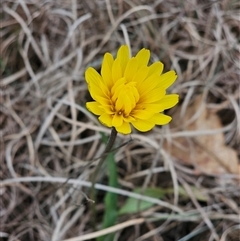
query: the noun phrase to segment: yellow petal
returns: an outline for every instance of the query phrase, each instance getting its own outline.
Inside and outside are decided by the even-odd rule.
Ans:
[[[116,102],[116,105],[115,106],[117,111],[123,110],[125,114],[129,114],[131,111],[133,107],[133,101],[136,99],[132,98],[134,99],[129,98],[132,96],[130,95],[131,96],[126,96],[126,93],[124,96],[123,91],[119,96]]]
[[[177,75],[175,71],[174,70],[170,70],[172,71],[169,71],[160,76],[161,78],[161,79],[158,85],[160,88],[160,86],[164,88],[165,89],[166,89],[174,83],[177,78]]]
[[[150,103],[158,101],[164,97],[165,93],[166,93],[164,89],[160,87],[161,88],[156,88],[144,95],[140,96],[140,99],[141,103]]]
[[[126,81],[125,77],[118,79],[115,83],[111,89],[111,94],[114,95],[115,93],[115,92],[119,91],[119,87],[121,89],[123,85],[123,83],[124,85]]]
[[[135,110],[130,114],[136,119],[147,120],[153,116],[155,114],[152,112],[150,112],[146,110]]]
[[[148,76],[152,75],[153,74],[161,75],[163,70],[164,65],[162,65],[164,64],[160,62],[156,62],[154,63],[150,66],[149,67],[149,71]]]
[[[137,120],[135,118],[129,115],[130,116],[124,117],[123,118],[124,122],[129,122],[127,123]]]
[[[104,56],[101,69],[101,73],[103,80],[105,84],[108,88],[109,89],[111,88],[113,84],[112,77],[112,70],[113,60],[114,62],[113,57],[110,53],[106,53]]]
[[[111,105],[101,105],[101,109],[102,108],[104,113],[106,113],[110,115],[112,115],[116,112],[114,111],[113,110],[113,106]]]
[[[117,53],[117,58],[115,59],[117,59],[121,62],[119,62],[122,69],[122,73],[124,73],[128,62],[130,58],[129,49],[127,45],[122,45],[119,49]]]
[[[88,84],[88,86],[89,92],[91,96],[95,101],[96,99],[97,101],[98,97],[105,98],[106,98],[106,97],[101,89],[97,86],[92,83]]]
[[[91,112],[96,115],[100,115],[104,113],[103,107],[102,109],[99,104],[100,103],[98,103],[94,101],[92,102],[87,102],[86,104],[86,108]]]
[[[155,101],[154,103],[145,103],[141,104],[141,108],[145,109],[146,111],[154,113],[158,113],[164,110],[164,109],[161,108],[163,107],[158,104],[157,105]]]
[[[118,80],[123,77],[123,73],[122,68],[120,62],[120,61],[121,60],[118,59],[114,60],[112,68],[112,76],[113,84],[115,84],[117,80]]]
[[[136,87],[134,86],[132,89],[132,95],[134,96],[135,102],[136,103],[139,101],[140,97],[139,93]]]
[[[158,113],[156,114],[152,117],[149,119],[149,121],[156,124],[157,125],[165,125],[169,123],[172,119],[170,116],[162,114],[163,113]]]
[[[108,127],[112,127],[112,115],[110,115],[105,113],[103,114],[98,118],[100,122],[104,125]]]
[[[103,106],[105,106],[109,105],[109,100],[107,98],[95,95],[97,96],[94,97],[97,97],[93,100],[95,100],[100,104]]]
[[[136,58],[138,62],[138,68],[142,67],[143,66],[147,66],[150,58],[150,51],[147,49],[144,48],[142,49],[137,53]]]
[[[142,104],[142,108],[147,109],[145,110],[151,112],[155,113],[158,113],[170,108],[174,107],[178,102],[179,100],[179,96],[176,94],[168,94],[170,95],[165,95],[161,100],[153,103],[147,104]]]
[[[164,108],[163,110],[171,108],[175,106],[179,101],[179,95],[177,94],[168,94],[170,95],[166,95],[159,101],[156,103],[163,107]],[[161,112],[160,110],[159,112]]]
[[[118,111],[119,111],[123,109],[124,103],[124,99],[119,96],[118,96],[116,100],[115,108],[117,112]]]
[[[123,122],[121,126],[116,127],[117,132],[121,133],[122,134],[130,134],[131,132],[131,127],[129,123],[125,122]]]
[[[129,115],[129,114],[135,106],[136,105],[135,98],[132,92],[124,89],[123,87],[123,90],[120,92],[116,101],[115,107],[116,111],[123,111],[125,115]]]
[[[117,99],[122,89],[123,88],[126,81],[124,77],[122,78],[117,81],[116,82],[112,88],[111,91],[112,96],[112,100],[115,102]]]
[[[137,87],[139,91],[140,95],[142,95],[146,94],[150,91],[154,89],[158,84],[160,80],[160,76],[159,76],[155,74],[153,75],[152,75],[145,79],[141,84],[142,85],[137,85]]]
[[[101,76],[94,68],[90,67],[86,70],[85,75],[85,77],[88,84],[92,89],[90,90],[93,91],[97,91],[99,95],[104,96],[102,95],[109,96],[109,90],[108,90],[106,85],[104,84]],[[100,94],[98,89],[100,89],[102,92],[102,94]]]
[[[149,122],[145,120],[141,120],[139,119],[130,123],[138,130],[142,132],[145,132],[150,130],[156,125],[153,123]]]
[[[129,60],[127,64],[126,69],[124,73],[124,76],[128,82],[133,81],[133,79],[138,68],[138,63],[136,59],[137,58],[133,58]]]
[[[100,75],[94,68],[90,67],[88,68],[87,69],[85,73],[85,76],[87,83],[91,83],[91,82],[95,84],[101,84],[102,82],[102,77]]]
[[[133,82],[135,82],[138,84],[135,86],[141,85],[141,84],[145,79],[148,75],[149,69],[147,66],[142,66],[135,74],[134,79],[133,77]]]
[[[118,127],[122,125],[123,121],[123,116],[118,114],[115,114],[113,117],[112,124],[114,127]]]
[[[124,96],[124,94],[122,95],[124,99],[125,97],[124,107],[124,111],[125,115],[129,115],[130,113],[136,105],[135,98],[133,94],[131,93],[130,93],[126,95],[126,92]]]

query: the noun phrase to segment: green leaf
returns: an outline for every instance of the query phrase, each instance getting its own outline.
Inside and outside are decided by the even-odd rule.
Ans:
[[[132,214],[140,212],[145,210],[153,206],[154,204],[150,202],[144,201],[142,201],[131,197],[129,198],[128,198],[124,206],[120,209],[119,214],[119,215],[128,214]],[[135,193],[142,194],[142,195],[160,199],[160,198],[164,197],[164,195],[168,194],[173,195],[175,189],[171,188],[164,189],[153,187],[155,188],[148,188],[143,192],[142,193],[142,188],[138,188],[133,191]],[[207,195],[205,194],[199,189],[194,186],[190,186],[191,189],[194,195],[198,201],[207,201],[208,199]],[[189,198],[189,197],[185,189],[181,186],[179,186],[179,196],[185,198]]]
[[[118,216],[117,207],[117,194],[109,192],[105,195],[104,203],[105,205],[105,210],[103,220],[102,229],[113,226],[116,222]],[[115,161],[113,152],[112,152],[108,154],[106,159],[107,165],[108,177],[109,177],[108,181],[108,185],[112,187],[117,187],[118,185],[117,171],[117,167]],[[114,238],[115,233],[111,234],[110,234],[103,236],[97,238],[97,241],[112,241]],[[106,136],[103,136],[103,139],[106,143]]]
[[[200,201],[207,202],[208,200],[208,195],[202,190],[195,186],[189,186],[193,194],[198,201]],[[179,186],[179,197],[185,199],[189,199],[189,196],[187,192],[183,186]],[[170,194],[171,195],[175,194],[174,193],[174,189],[172,188],[168,188],[167,190],[166,188],[166,193]]]
[[[208,197],[206,193],[205,193],[200,189],[194,186],[190,186],[191,189],[196,199],[199,201],[207,202],[208,201]],[[184,188],[180,186],[179,189],[179,195],[184,197],[188,198],[189,196],[187,192]]]
[[[127,214],[131,214],[140,212],[145,210],[153,206],[155,204],[150,202],[139,200],[131,197],[129,198],[128,198],[125,204],[119,211],[119,215]],[[141,194],[144,196],[146,196],[154,198],[162,198],[166,193],[167,192],[163,189],[157,188],[147,188],[143,191],[142,192],[142,188],[138,188],[133,191],[135,193]]]

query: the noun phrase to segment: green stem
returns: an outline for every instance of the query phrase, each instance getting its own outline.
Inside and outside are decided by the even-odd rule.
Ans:
[[[115,128],[113,127],[108,141],[106,147],[104,151],[104,153],[99,162],[98,165],[97,165],[92,177],[92,184],[90,194],[90,198],[93,200],[95,200],[95,185],[98,174],[106,158],[106,154],[110,152],[113,146],[117,136],[117,132]],[[94,221],[96,216],[95,213],[95,205],[93,205],[93,220],[94,224],[96,222]]]
[[[115,128],[113,127],[108,141],[106,147],[104,151],[104,155],[101,158],[94,172],[92,182],[92,188],[94,188],[94,187],[98,173],[100,169],[106,158],[105,152],[107,155],[111,150],[114,144],[115,140],[117,136],[117,132]]]

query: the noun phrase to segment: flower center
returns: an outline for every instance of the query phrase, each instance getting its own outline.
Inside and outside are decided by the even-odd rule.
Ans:
[[[113,106],[112,106],[115,111],[115,114],[119,115],[123,115],[124,117],[128,117],[131,112],[135,107],[140,98],[139,95],[138,91],[136,87],[136,82],[131,81],[127,82],[125,78],[120,78],[114,85],[111,89],[111,102]]]

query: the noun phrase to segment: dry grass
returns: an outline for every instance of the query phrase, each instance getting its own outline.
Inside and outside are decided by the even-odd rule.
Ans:
[[[118,188],[108,187],[106,166],[103,167],[96,186],[98,192],[95,202],[96,216],[94,225],[92,220],[94,204],[88,198],[91,182],[91,175],[97,162],[96,158],[102,155],[104,146],[101,133],[109,134],[110,130],[100,125],[94,116],[85,110],[85,102],[90,99],[84,78],[84,71],[89,64],[99,70],[103,54],[108,51],[114,54],[121,44],[129,43],[133,54],[143,47],[149,48],[152,53],[152,61],[160,59],[165,65],[165,69],[175,69],[179,77],[171,91],[180,93],[181,102],[175,110],[180,109],[183,116],[193,101],[200,96],[208,109],[220,116],[226,145],[234,150],[240,157],[240,117],[239,106],[240,86],[239,1],[234,0],[212,1],[182,1],[92,0],[52,1],[3,0],[1,6],[1,103],[0,123],[1,127],[1,214],[1,225],[0,234],[2,240],[61,241],[93,240],[101,235],[114,232],[114,240],[137,241],[146,240],[163,241],[175,240],[188,241],[205,240],[234,241],[239,240],[240,221],[239,202],[240,197],[239,176],[233,173],[215,174],[197,170],[191,165],[184,165],[184,159],[180,161],[177,154],[171,155],[163,144],[167,141],[174,142],[175,138],[181,136],[191,140],[202,133],[171,126],[156,129],[145,134],[135,132],[131,135],[132,141],[114,152],[118,175]],[[116,222],[108,228],[101,228],[104,212],[104,196],[107,191],[118,194],[117,207],[122,207],[129,196],[144,200],[154,204],[146,210],[126,215],[119,215]],[[142,194],[149,186],[173,191],[165,194],[161,199],[139,194],[133,191],[135,187],[142,187]],[[116,147],[129,140],[129,136],[118,135]],[[206,128],[204,135],[213,134]]]

